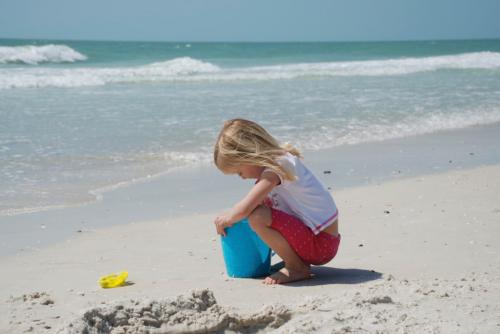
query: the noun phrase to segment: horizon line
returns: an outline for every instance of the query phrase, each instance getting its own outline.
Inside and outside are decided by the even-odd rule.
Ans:
[[[194,40],[138,40],[130,39],[132,40],[118,39],[86,39],[48,38],[9,37],[4,37],[0,36],[0,40],[24,40],[28,41],[32,40],[51,41],[87,42],[122,42],[141,43],[139,42],[148,43],[250,43],[311,43],[372,43],[395,42],[430,42],[449,41],[500,40],[500,37],[479,37],[465,38],[461,37],[453,38],[441,38],[429,39],[425,38],[419,39],[403,39],[371,40],[293,40],[272,40],[266,41],[260,40],[245,40],[241,41],[231,40],[214,40],[210,41]]]

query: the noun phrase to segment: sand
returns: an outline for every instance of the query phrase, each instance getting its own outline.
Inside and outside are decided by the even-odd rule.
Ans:
[[[211,222],[216,212],[169,219],[141,222],[78,233],[72,238],[39,250],[1,258],[2,276],[0,292],[0,333],[202,333],[207,332],[268,333],[496,333],[500,332],[500,244],[496,241],[500,233],[500,166],[489,166],[399,180],[333,192],[341,213],[342,243],[337,257],[327,265],[313,268],[314,279],[283,286],[266,286],[258,279],[234,279],[226,276],[219,241]],[[99,276],[122,270],[130,271],[128,285],[115,289],[101,289],[97,283]]]

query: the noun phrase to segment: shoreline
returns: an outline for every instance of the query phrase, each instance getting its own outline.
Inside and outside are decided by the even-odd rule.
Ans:
[[[20,332],[31,327],[37,332],[49,332],[60,327],[64,333],[69,322],[81,326],[84,309],[95,312],[114,305],[128,305],[130,299],[156,302],[182,294],[188,299],[193,289],[208,289],[222,306],[234,312],[253,314],[263,307],[285,305],[289,319],[280,328],[283,332],[350,328],[355,332],[382,330],[396,333],[403,326],[409,334],[425,331],[468,333],[472,332],[493,333],[500,325],[500,306],[497,301],[500,296],[500,246],[495,239],[500,230],[497,223],[500,216],[500,164],[487,166],[394,180],[340,190],[333,193],[341,212],[340,231],[343,237],[339,255],[327,265],[313,267],[314,279],[283,286],[269,287],[254,279],[233,279],[226,276],[219,241],[211,223],[211,213],[195,214],[180,218],[167,218],[99,229],[53,244],[38,251],[0,258],[0,264],[4,269],[3,286],[0,292],[0,332]],[[128,269],[131,284],[122,288],[103,290],[97,286],[98,276]],[[30,297],[36,292],[43,297]],[[258,315],[249,317],[257,322]],[[266,326],[263,331],[270,331],[272,327]]]
[[[427,141],[425,137],[436,138],[451,136],[461,137],[464,135],[470,139],[470,136],[476,136],[478,132],[486,131],[490,135],[495,136],[496,130],[500,131],[500,122],[496,122],[489,124],[480,124],[457,129],[447,129],[434,132],[420,134],[403,137],[393,138],[353,144],[345,144],[338,146],[316,150],[310,150],[304,151],[307,158],[312,160],[313,168],[319,169],[319,165],[331,164],[330,160],[325,162],[324,155],[332,153],[337,154],[347,155],[350,160],[357,152],[370,151],[378,146],[384,145],[404,147],[408,144],[413,146],[420,141]],[[199,161],[189,165],[173,167],[167,170],[129,180],[124,180],[114,184],[106,185],[91,189],[87,193],[95,198],[94,199],[78,202],[65,204],[57,203],[45,206],[36,206],[21,208],[11,208],[0,211],[0,219],[5,218],[34,214],[47,211],[60,210],[91,205],[103,200],[106,195],[113,196],[114,192],[133,187],[137,185],[146,184],[165,178],[175,178],[179,174],[192,172],[194,170],[199,170],[216,169],[211,163]],[[341,180],[342,188],[364,184],[363,181]],[[481,164],[495,164],[500,162],[500,157],[489,158]],[[433,166],[432,169],[438,169],[451,170],[455,168],[451,166]],[[405,176],[409,177],[421,174],[428,174],[428,172],[416,171]],[[477,166],[482,162],[477,162],[472,164],[467,163],[457,168]],[[382,180],[390,179],[390,175],[377,175]],[[365,180],[374,176],[367,173]],[[346,172],[342,165],[341,171]],[[399,153],[404,152],[401,149]],[[500,135],[496,136],[500,139]]]
[[[54,243],[68,239],[77,234],[117,225],[126,225],[134,222],[186,216],[192,214],[216,211],[220,211],[230,206],[247,192],[252,183],[237,178],[224,176],[211,166],[192,166],[183,169],[179,169],[101,194],[100,200],[88,204],[10,216],[0,216],[0,257],[38,250]],[[453,170],[500,164],[500,150],[497,144],[500,140],[500,123],[474,127],[452,131],[445,131],[431,134],[349,146],[343,146],[321,151],[305,151],[305,162],[325,185],[334,191],[360,186]]]

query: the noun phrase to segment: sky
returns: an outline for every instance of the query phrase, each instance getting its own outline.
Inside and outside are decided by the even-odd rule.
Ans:
[[[246,0],[45,0],[0,0],[0,38],[103,40],[168,41],[359,41],[500,38],[500,0]]]

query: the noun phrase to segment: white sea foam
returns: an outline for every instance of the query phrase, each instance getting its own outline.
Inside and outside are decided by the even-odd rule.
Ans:
[[[206,150],[203,152],[182,152],[178,151],[174,152],[168,152],[164,154],[165,160],[170,162],[175,165],[181,166],[186,165],[207,164],[212,162],[212,156],[210,151]]]
[[[401,121],[389,124],[385,122],[376,123],[359,121],[354,119],[346,126],[340,129],[334,129],[323,126],[319,127],[317,131],[298,137],[295,143],[303,149],[319,150],[344,145],[353,145],[362,143],[375,142],[399,138],[428,134],[441,131],[461,129],[473,126],[484,125],[500,122],[500,109],[490,110],[475,109],[453,113],[443,113],[437,112],[423,116],[411,116]]]
[[[76,87],[104,85],[110,83],[126,83],[156,81],[170,81],[189,78],[192,76],[203,73],[212,73],[220,71],[220,68],[210,63],[204,62],[187,57],[182,57],[167,61],[154,63],[142,66],[123,68],[83,68],[65,69],[43,68],[21,69],[0,69],[0,89],[19,88],[56,87]]]
[[[80,67],[71,69],[49,68],[0,69],[0,89],[46,87],[76,87],[102,85],[111,83],[160,82],[182,81],[186,82],[258,80],[284,80],[305,77],[367,76],[386,76],[401,75],[445,69],[500,69],[500,53],[492,52],[476,52],[458,55],[362,61],[286,64],[280,65],[225,69],[211,63],[187,57],[183,57],[142,66],[115,68],[88,68]]]
[[[33,65],[36,65],[40,63],[52,63],[73,62],[87,60],[86,56],[65,45],[61,45],[47,44],[49,45],[35,46],[31,45],[17,46],[0,46],[0,64],[11,63],[21,63]]]
[[[280,74],[285,78],[292,78],[300,76],[380,76],[401,75],[443,69],[491,69],[500,68],[500,53],[490,52],[477,52],[458,55],[440,56],[417,58],[409,58],[377,60],[341,62],[319,63],[309,63],[285,65],[257,67],[249,69],[248,72],[253,73],[264,73],[269,72],[274,74],[278,79]]]

